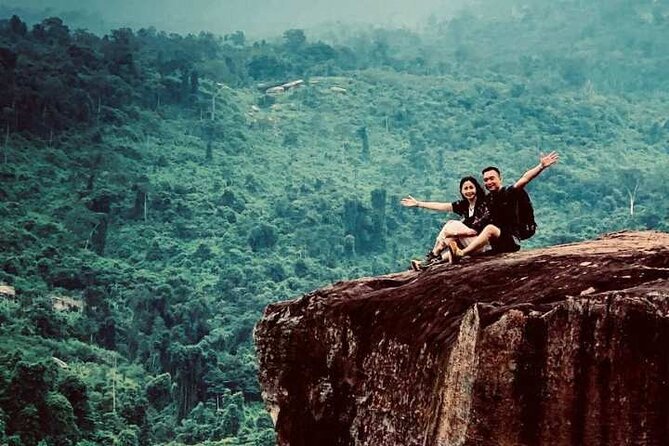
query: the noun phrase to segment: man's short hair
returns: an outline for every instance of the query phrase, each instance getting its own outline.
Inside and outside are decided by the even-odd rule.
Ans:
[[[489,166],[485,168],[481,172],[483,176],[486,172],[493,170],[491,171],[495,171],[498,175],[500,177],[501,177],[501,173],[499,169],[497,167],[493,166]]]

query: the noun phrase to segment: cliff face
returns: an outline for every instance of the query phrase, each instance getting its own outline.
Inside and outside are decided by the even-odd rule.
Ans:
[[[255,332],[263,395],[273,417],[280,445],[552,445],[669,445],[669,233],[643,232],[613,234],[595,241],[465,261],[456,266],[438,266],[424,272],[408,272],[335,284],[292,301],[269,305]]]

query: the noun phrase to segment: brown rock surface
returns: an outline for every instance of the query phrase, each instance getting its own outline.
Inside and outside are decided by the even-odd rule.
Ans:
[[[372,445],[669,445],[669,234],[656,232],[614,233],[594,241],[465,261],[457,266],[438,266],[422,273],[410,272],[338,283],[295,300],[269,305],[255,332],[263,396],[275,421],[279,446]]]

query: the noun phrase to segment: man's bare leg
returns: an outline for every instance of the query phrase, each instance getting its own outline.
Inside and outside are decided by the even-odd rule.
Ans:
[[[500,229],[493,225],[487,225],[475,239],[464,249],[460,249],[457,245],[457,243],[449,242],[449,247],[454,261],[466,255],[476,252],[484,247],[492,240],[498,239],[501,233]]]

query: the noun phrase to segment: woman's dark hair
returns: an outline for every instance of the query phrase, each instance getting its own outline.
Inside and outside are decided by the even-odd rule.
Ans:
[[[463,199],[466,199],[462,192],[462,188],[464,183],[469,181],[474,185],[476,192],[477,203],[480,203],[481,201],[485,196],[485,191],[479,183],[474,177],[470,176],[466,176],[461,179],[460,182],[459,190]]]

